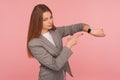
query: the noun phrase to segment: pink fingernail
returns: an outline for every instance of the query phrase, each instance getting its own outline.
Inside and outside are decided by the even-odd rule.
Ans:
[[[80,34],[83,35],[83,33]]]

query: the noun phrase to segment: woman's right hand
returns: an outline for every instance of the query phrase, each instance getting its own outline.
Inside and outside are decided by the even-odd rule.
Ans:
[[[78,37],[82,35],[83,35],[83,33],[81,34],[74,34],[72,37],[71,35],[71,39],[70,37],[67,43],[66,46],[66,47],[70,48],[76,44],[78,40]]]

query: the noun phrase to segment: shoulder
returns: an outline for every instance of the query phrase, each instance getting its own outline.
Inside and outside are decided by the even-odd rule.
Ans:
[[[63,31],[64,31],[65,26],[58,26],[60,27],[56,27],[55,32],[59,32],[59,33]]]
[[[30,40],[28,44],[28,46],[40,46],[41,44],[41,40],[38,38],[34,38]]]

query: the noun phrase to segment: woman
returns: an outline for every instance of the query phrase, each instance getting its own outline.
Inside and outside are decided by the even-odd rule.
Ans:
[[[105,36],[102,29],[91,29],[89,25],[84,23],[75,24],[67,26],[57,27],[57,28],[54,26],[53,19],[52,11],[45,5],[43,4],[39,4],[35,6],[31,15],[31,17],[29,27],[27,42],[28,56],[33,58],[37,59],[40,64],[41,64],[40,69],[39,76],[39,80],[65,80],[65,73],[68,72],[72,77],[72,73],[69,64],[68,60],[72,54],[71,47],[75,45],[77,42],[77,38],[81,35],[73,35],[74,33],[82,31],[87,32],[92,35],[97,37],[101,37]],[[72,35],[72,36],[68,41],[64,47],[63,48],[62,42],[62,38],[68,35]]]

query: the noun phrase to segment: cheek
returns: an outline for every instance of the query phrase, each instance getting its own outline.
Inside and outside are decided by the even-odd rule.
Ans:
[[[43,26],[44,26],[48,23],[45,22],[43,22]]]

